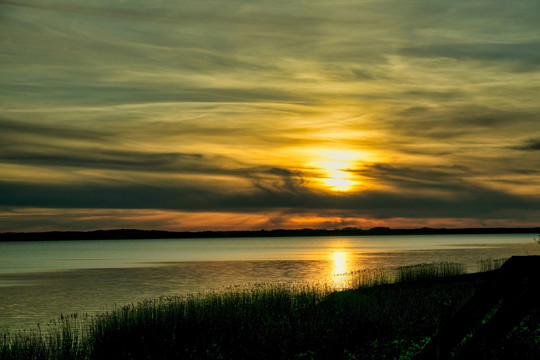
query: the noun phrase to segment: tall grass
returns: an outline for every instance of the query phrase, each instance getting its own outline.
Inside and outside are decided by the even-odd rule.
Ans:
[[[262,285],[254,287],[182,297],[169,297],[146,301],[134,306],[126,306],[94,318],[91,327],[93,348],[92,358],[145,358],[149,355],[153,358],[184,358],[188,359],[213,358],[249,358],[253,356],[260,358],[276,359],[285,358],[285,350],[304,342],[299,339],[305,331],[296,331],[307,324],[318,321],[317,317],[311,318],[326,293],[316,288],[296,286],[295,287]],[[141,336],[141,334],[151,334],[151,336]],[[138,339],[137,343],[132,342],[134,338]],[[126,348],[131,352],[125,355]]]
[[[89,359],[88,355],[91,350],[91,344],[88,340],[87,323],[90,318],[87,315],[81,318],[76,314],[66,316],[63,315],[47,324],[44,329],[40,326],[31,330],[24,330],[12,333],[7,332],[2,335],[0,339],[0,359],[15,359],[19,360],[34,359]]]
[[[397,267],[396,281],[400,282],[409,281],[425,280],[451,276],[461,275],[466,272],[465,265],[460,263],[448,262],[440,262],[438,263],[426,263],[408,266],[403,266]]]
[[[395,268],[391,267],[385,267],[387,268],[371,269],[367,269],[355,271],[349,274],[349,283],[346,289],[355,289],[380,285],[387,284],[391,283],[395,281]]]
[[[319,284],[259,284],[193,295],[164,297],[124,306],[91,317],[63,316],[44,330],[10,333],[0,336],[0,359],[260,359],[341,359],[401,357],[418,352],[439,322],[473,294],[475,287],[468,283],[453,285],[415,285],[414,280],[428,279],[463,274],[463,264],[437,263],[400,267],[358,271],[347,275],[350,282],[348,291],[336,292],[334,287],[325,281]],[[391,287],[379,287],[375,285],[396,283]]]
[[[502,265],[509,259],[507,258],[502,258],[496,259],[489,258],[485,259],[482,259],[478,261],[477,262],[477,272],[486,272],[490,271],[497,270],[502,267]]]

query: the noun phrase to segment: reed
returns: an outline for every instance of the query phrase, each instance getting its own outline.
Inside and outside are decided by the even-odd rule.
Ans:
[[[62,315],[58,318],[46,324],[45,329],[38,325],[36,329],[18,331],[14,333],[4,333],[0,339],[0,359],[60,359],[64,360],[73,359],[89,359],[90,348],[91,344],[88,340],[87,323],[89,317],[85,315],[82,319],[76,314],[66,316]]]
[[[496,259],[489,258],[485,259],[482,259],[478,261],[477,262],[477,272],[486,272],[490,271],[497,270],[502,267],[502,265],[509,259],[507,258],[502,258]]]
[[[0,337],[0,359],[261,359],[311,359],[410,358],[418,353],[443,319],[461,306],[473,295],[479,285],[478,281],[453,280],[427,283],[419,280],[442,278],[449,279],[464,272],[463,265],[451,263],[436,263],[393,268],[363,270],[349,274],[349,288],[345,291],[337,291],[328,281],[317,284],[259,284],[229,288],[225,290],[182,296],[162,297],[124,306],[93,316],[63,316],[43,330],[9,333]]]
[[[464,264],[451,262],[440,262],[436,263],[426,263],[408,266],[403,266],[397,267],[396,272],[397,280],[398,282],[423,280],[434,279],[444,277],[455,276],[464,274],[466,271]]]

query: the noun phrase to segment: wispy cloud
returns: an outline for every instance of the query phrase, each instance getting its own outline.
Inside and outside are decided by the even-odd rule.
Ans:
[[[408,219],[446,219],[447,224],[496,221],[508,223],[536,215],[540,182],[537,171],[540,105],[538,99],[540,40],[536,16],[540,9],[536,1],[524,1],[518,6],[502,0],[444,1],[288,1],[156,1],[8,0],[0,1],[0,186],[0,204],[11,208],[120,209],[200,213],[257,214],[254,224],[298,224],[315,223],[323,225],[377,223],[384,218],[402,224]],[[343,194],[321,187],[319,178],[331,176],[322,164],[334,161],[330,168],[354,178],[358,186]],[[328,159],[329,154],[356,154],[353,160]]]

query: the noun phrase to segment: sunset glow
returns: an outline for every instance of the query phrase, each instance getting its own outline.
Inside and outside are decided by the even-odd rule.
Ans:
[[[537,85],[540,80],[540,33],[534,15],[539,7],[532,1],[517,7],[506,1],[410,2],[397,1],[243,1],[229,2],[184,0],[150,1],[21,0],[0,2],[0,89],[0,231],[59,230],[85,230],[118,227],[173,230],[216,230],[359,226],[441,227],[536,226],[540,215],[540,130]]]
[[[319,175],[313,179],[325,189],[337,192],[346,192],[356,190],[361,183],[357,177],[355,177],[354,172],[359,165],[361,159],[365,159],[365,154],[349,150],[337,150],[320,149],[311,151],[311,156],[315,157],[309,164],[313,167],[315,172]]]
[[[335,178],[329,178],[321,179],[322,182],[332,190],[337,191],[348,191],[352,189],[354,185],[358,184],[354,181],[348,180],[345,178],[337,178],[333,177]]]

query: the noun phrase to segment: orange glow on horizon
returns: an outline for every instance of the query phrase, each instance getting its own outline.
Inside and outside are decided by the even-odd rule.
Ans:
[[[533,227],[537,226],[536,219],[518,222],[510,220],[485,220],[481,221],[469,218],[399,218],[377,219],[360,216],[345,216],[337,213],[324,216],[319,214],[309,213],[285,214],[278,210],[261,213],[242,212],[238,213],[226,212],[192,212],[169,210],[143,209],[68,209],[46,208],[20,208],[14,211],[0,208],[0,215],[10,227],[6,227],[1,231],[34,231],[111,229],[126,228],[156,230],[183,231],[210,231],[293,229],[311,228],[316,229],[335,229],[347,227],[356,227],[360,229],[368,229],[380,226],[386,226],[392,228],[419,228],[425,226],[435,228],[510,227]],[[339,246],[330,251],[341,251]],[[61,223],[56,219],[62,219]],[[30,221],[33,225],[29,226]]]

